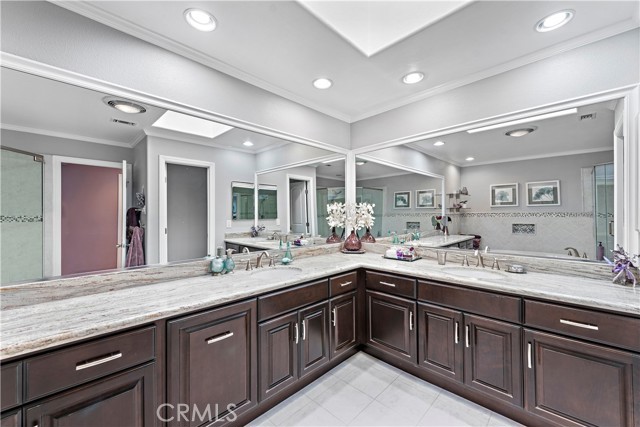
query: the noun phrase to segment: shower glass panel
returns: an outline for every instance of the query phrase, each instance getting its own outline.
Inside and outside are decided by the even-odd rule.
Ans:
[[[594,166],[594,184],[595,192],[594,203],[596,246],[601,242],[605,249],[605,257],[611,258],[611,250],[614,249],[614,187],[614,166],[612,163]]]
[[[356,199],[357,203],[366,202],[374,205],[374,225],[370,232],[375,237],[382,237],[382,218],[383,198],[383,190],[374,188],[358,187],[356,190]]]
[[[327,237],[330,235],[331,231],[327,223],[327,205],[336,202],[345,203],[345,191],[344,187],[330,187],[326,188],[316,188],[317,224],[317,234],[323,237]],[[339,236],[343,233],[343,229],[337,226],[336,232]]]
[[[15,151],[3,147],[0,153],[0,282],[5,283],[43,278],[43,158],[39,155]]]

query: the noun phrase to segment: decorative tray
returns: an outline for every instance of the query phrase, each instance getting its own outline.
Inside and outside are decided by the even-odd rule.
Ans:
[[[364,254],[366,252],[365,250],[351,251],[343,249],[340,251],[345,254]]]
[[[411,262],[416,261],[422,259],[422,257],[420,256],[410,259],[411,258],[403,258],[387,257],[383,255],[382,257],[386,259],[388,259],[400,261]]]

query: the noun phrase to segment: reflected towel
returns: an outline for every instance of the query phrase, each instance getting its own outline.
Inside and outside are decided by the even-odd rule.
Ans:
[[[145,264],[144,258],[144,254],[142,242],[144,231],[141,227],[134,227],[133,229],[126,261],[126,267],[140,266]]]

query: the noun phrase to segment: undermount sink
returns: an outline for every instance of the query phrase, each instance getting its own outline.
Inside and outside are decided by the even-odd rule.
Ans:
[[[505,275],[500,272],[471,267],[445,267],[442,271],[448,274],[474,279],[505,279]]]
[[[302,273],[302,268],[283,266],[279,266],[277,267],[267,267],[261,268],[254,270],[251,274],[252,277],[257,278],[268,280],[276,279],[284,280],[296,277]]]

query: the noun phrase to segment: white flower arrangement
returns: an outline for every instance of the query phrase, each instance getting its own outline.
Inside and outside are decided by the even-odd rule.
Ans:
[[[363,202],[357,205],[358,223],[362,227],[370,229],[373,227],[375,220],[374,215],[373,217],[375,204],[367,203],[368,202]]]
[[[347,231],[353,230],[357,231],[363,226],[359,226],[358,221],[359,217],[358,214],[357,205],[353,203],[347,203],[345,206],[345,227]]]
[[[328,216],[326,219],[328,223],[329,227],[343,227],[345,220],[345,205],[339,202],[335,202],[331,204],[327,204],[327,210]]]

